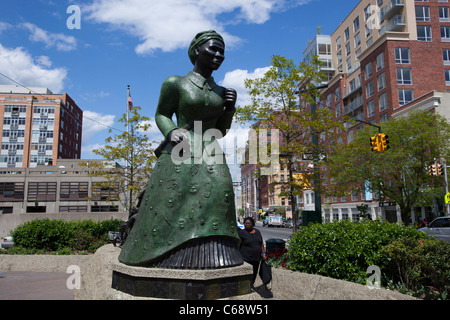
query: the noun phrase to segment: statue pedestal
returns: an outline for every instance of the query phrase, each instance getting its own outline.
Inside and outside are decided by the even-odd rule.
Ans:
[[[194,300],[211,300],[224,298],[247,294],[251,293],[251,279],[253,270],[251,265],[244,263],[243,265],[229,268],[197,270],[183,269],[166,269],[152,268],[129,266],[118,262],[112,265],[112,288],[137,297],[145,297],[169,299]]]

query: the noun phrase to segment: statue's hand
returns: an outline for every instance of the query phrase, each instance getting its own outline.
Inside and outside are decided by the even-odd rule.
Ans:
[[[229,88],[225,90],[224,101],[224,105],[226,109],[230,111],[233,110],[237,99],[237,92],[233,89]]]
[[[187,137],[184,132],[180,129],[175,129],[169,133],[168,139],[170,143],[174,146],[180,143],[181,141],[186,140],[187,140]]]

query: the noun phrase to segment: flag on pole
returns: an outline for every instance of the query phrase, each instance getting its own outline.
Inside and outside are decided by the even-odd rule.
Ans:
[[[126,111],[131,111],[131,110],[133,107],[133,105],[130,93],[130,87],[128,84],[128,110]]]

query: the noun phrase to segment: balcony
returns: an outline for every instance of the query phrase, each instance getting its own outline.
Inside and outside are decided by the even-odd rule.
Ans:
[[[406,26],[405,19],[403,15],[397,15],[387,23],[386,28],[387,31],[400,31]]]
[[[382,8],[380,13],[381,19],[382,20],[390,19],[391,18],[396,14],[400,13],[400,12],[404,6],[404,0],[392,0],[388,2],[386,6]]]
[[[359,96],[352,100],[351,102],[344,106],[344,115],[347,115],[362,107],[363,105],[363,100],[362,96]]]

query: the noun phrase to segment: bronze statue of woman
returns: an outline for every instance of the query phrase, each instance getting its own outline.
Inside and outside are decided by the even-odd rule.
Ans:
[[[213,71],[218,69],[224,60],[225,45],[222,37],[216,31],[211,30],[198,33],[192,41],[187,54],[195,68],[185,76],[172,76],[166,79],[162,85],[160,96],[155,117],[158,127],[169,143],[163,149],[150,178],[134,225],[119,255],[119,261],[128,265],[168,268],[195,269],[214,269],[235,266],[244,263],[238,248],[240,241],[237,231],[233,188],[231,176],[222,151],[214,139],[204,139],[202,134],[211,129],[216,129],[224,136],[232,123],[237,95],[233,89],[226,89],[216,84],[211,76]],[[175,161],[171,151],[178,156],[178,147],[183,144],[189,146],[191,151],[198,147],[201,152],[185,152],[184,161]],[[181,129],[196,120],[203,120],[196,123],[197,127],[188,131]],[[177,124],[171,119],[175,113]]]

